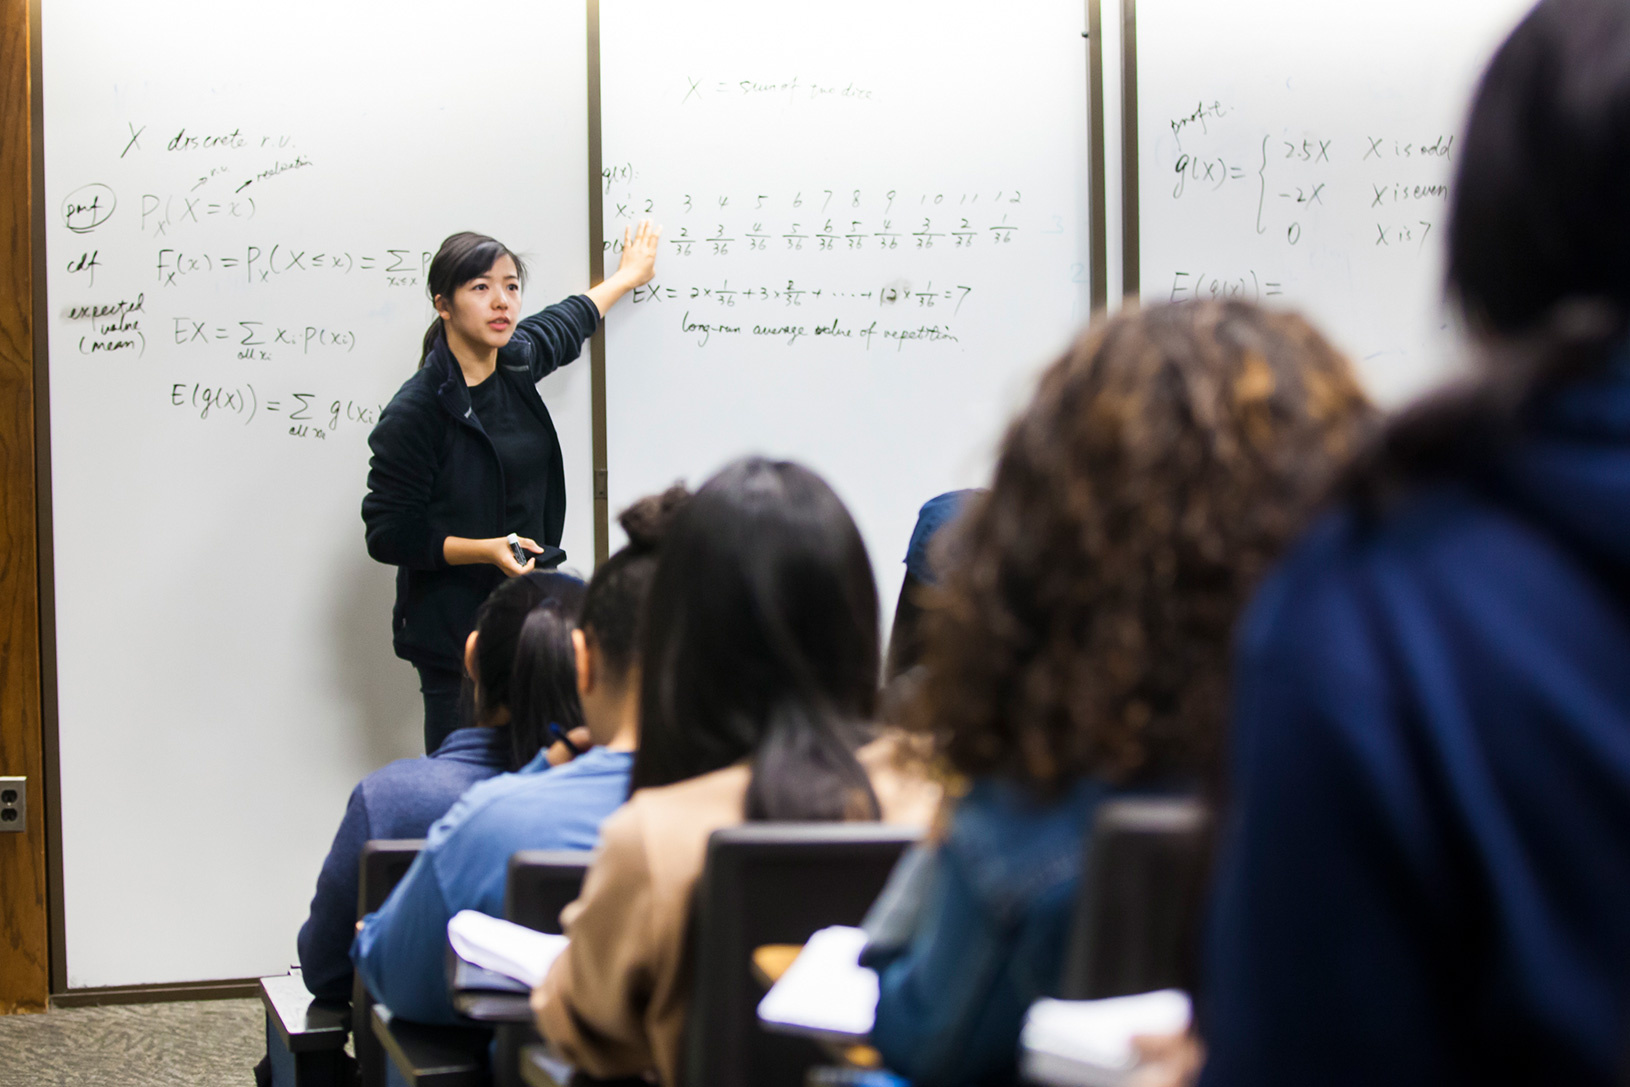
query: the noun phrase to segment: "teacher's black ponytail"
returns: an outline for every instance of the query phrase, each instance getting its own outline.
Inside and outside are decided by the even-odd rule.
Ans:
[[[527,266],[519,255],[492,237],[474,232],[458,232],[444,239],[430,263],[427,276],[427,291],[433,304],[438,296],[449,298],[457,288],[486,273],[501,256],[509,256],[514,263],[523,289],[527,278]],[[438,316],[431,323],[424,336],[420,368],[444,334],[442,319]]]

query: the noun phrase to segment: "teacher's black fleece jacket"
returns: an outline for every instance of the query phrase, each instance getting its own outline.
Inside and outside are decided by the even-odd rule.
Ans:
[[[461,671],[464,643],[482,601],[504,576],[492,565],[449,566],[442,553],[445,537],[488,538],[507,534],[504,473],[495,447],[473,412],[469,392],[459,365],[442,337],[417,372],[403,384],[383,412],[368,441],[372,452],[362,511],[368,552],[375,560],[398,567],[396,602],[393,611],[393,645],[398,656],[413,663]],[[536,389],[537,381],[579,356],[583,341],[598,328],[599,310],[587,296],[578,294],[520,321],[509,344],[500,350],[494,380],[507,380],[547,434],[551,455],[541,469],[549,481],[541,517],[544,530],[540,543],[558,546],[565,518],[566,494],[561,449],[550,415]]]

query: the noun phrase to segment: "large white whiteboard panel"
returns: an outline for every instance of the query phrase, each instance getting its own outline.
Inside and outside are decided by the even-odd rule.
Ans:
[[[604,206],[607,239],[646,214],[666,228],[655,280],[608,320],[608,468],[612,510],[682,477],[695,484],[725,461],[750,451],[792,457],[820,471],[847,501],[867,539],[885,603],[891,606],[903,575],[902,559],[919,504],[940,491],[986,483],[996,439],[1034,380],[1088,314],[1087,80],[1081,0],[1034,1],[997,18],[985,0],[880,3],[857,0],[798,6],[727,0],[683,4],[621,0],[601,7]]]
[[[1353,358],[1373,395],[1388,405],[1405,400],[1444,378],[1456,359],[1455,330],[1442,302],[1443,248],[1460,134],[1477,80],[1493,51],[1530,5],[1529,0],[1375,0],[1365,3],[1311,3],[1306,0],[1254,0],[1225,4],[1188,0],[1144,0],[1136,6],[1141,295],[1145,300],[1234,297],[1303,309]]]
[[[252,976],[289,965],[320,863],[356,779],[386,761],[421,749],[421,712],[414,671],[390,651],[393,571],[366,558],[360,516],[371,419],[414,368],[430,316],[421,270],[442,237],[456,229],[480,229],[535,257],[528,303],[540,306],[587,285],[585,10],[580,0],[515,5],[477,17],[441,0],[287,0],[274,4],[188,0],[50,0],[43,13],[52,480],[68,984],[77,987]],[[571,498],[564,546],[587,567],[592,551],[586,360],[542,385],[563,440]]]

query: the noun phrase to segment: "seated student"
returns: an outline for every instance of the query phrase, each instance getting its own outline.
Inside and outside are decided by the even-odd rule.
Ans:
[[[1481,82],[1457,155],[1447,247],[1450,294],[1474,335],[1479,377],[1401,415],[1343,488],[1343,505],[1318,524],[1264,585],[1239,631],[1228,819],[1213,892],[1203,993],[1207,1085],[1625,1084],[1630,1023],[1630,264],[1630,5],[1621,0],[1542,0],[1499,48]]]
[[[880,996],[872,1040],[890,1068],[920,1086],[1016,1082],[1018,1039],[1027,1007],[1058,984],[1087,832],[1098,803],[1121,791],[1195,790],[1208,778],[1223,726],[1230,629],[1250,590],[1367,429],[1372,413],[1346,362],[1301,319],[1239,304],[1195,303],[1126,312],[1091,329],[1042,378],[1034,399],[1004,437],[990,493],[977,497],[955,527],[941,594],[924,617],[924,675],[906,722],[932,742],[938,762],[966,786],[929,846],[907,854],[866,924],[872,940],[863,960],[880,974]]]
[[[530,761],[543,742],[543,731],[533,720],[575,722],[581,719],[575,696],[545,699],[513,714],[510,709],[509,672],[524,621],[534,609],[545,605],[567,616],[574,615],[584,592],[579,580],[559,573],[533,573],[501,583],[483,604],[471,639],[494,650],[470,662],[478,691],[486,691],[476,726],[455,730],[432,755],[395,761],[364,778],[352,792],[345,814],[319,876],[309,916],[298,936],[298,953],[306,986],[317,998],[350,1000],[353,968],[348,953],[356,930],[360,852],[369,839],[420,839],[469,786]]]
[[[426,847],[381,909],[365,919],[351,952],[371,992],[395,1014],[420,1023],[456,1022],[444,976],[448,919],[464,908],[502,917],[509,858],[523,849],[589,850],[597,844],[601,821],[626,799],[638,728],[637,626],[666,526],[689,495],[677,486],[662,495],[641,500],[620,516],[630,542],[598,567],[586,590],[576,630],[558,613],[534,613],[527,622],[515,668],[515,695],[558,691],[576,701],[579,696],[591,749],[558,767],[544,750],[517,773],[502,775],[471,788],[430,831]],[[478,639],[468,650],[479,658],[485,649]]]
[[[753,458],[730,464],[701,488],[673,525],[659,563],[642,635],[641,738],[630,801],[602,827],[602,852],[589,872],[582,896],[562,916],[571,942],[532,997],[541,1032],[574,1064],[591,1076],[638,1076],[654,1070],[663,1084],[675,1085],[689,996],[688,939],[691,901],[712,832],[751,820],[877,820],[924,825],[937,804],[938,788],[898,769],[888,740],[864,745],[878,692],[879,646],[877,591],[864,544],[846,508],[822,479],[803,467]]]
[[[981,490],[968,489],[943,493],[928,500],[920,509],[904,560],[907,570],[898,596],[885,657],[884,686],[880,695],[878,714],[881,721],[892,722],[901,720],[922,679],[922,619],[928,597],[937,587],[939,581],[935,565],[946,560],[934,542]],[[931,545],[936,553],[930,557]]]
[[[907,569],[897,601],[885,662],[885,680],[891,687],[916,667],[921,659],[921,620],[924,590],[937,585],[938,579],[930,552],[930,546],[946,525],[953,521],[979,491],[968,489],[943,493],[930,499],[921,507],[909,544],[904,563]]]

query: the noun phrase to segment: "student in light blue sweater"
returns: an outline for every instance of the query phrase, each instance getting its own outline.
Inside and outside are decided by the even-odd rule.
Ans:
[[[567,744],[557,744],[517,772],[500,776],[472,787],[430,831],[426,847],[381,909],[366,918],[352,948],[352,957],[375,998],[406,1019],[434,1024],[456,1021],[444,977],[447,920],[464,908],[502,917],[508,862],[514,852],[527,849],[590,850],[598,843],[599,823],[626,799],[638,727],[638,667],[635,648],[640,616],[665,527],[689,495],[677,486],[624,512],[620,520],[630,543],[598,568],[588,587],[577,628],[554,618],[538,617],[527,633],[558,647],[539,661],[566,654],[568,678],[518,666],[517,683],[523,688],[575,682],[587,731],[575,734],[574,744],[593,747],[573,760]]]

